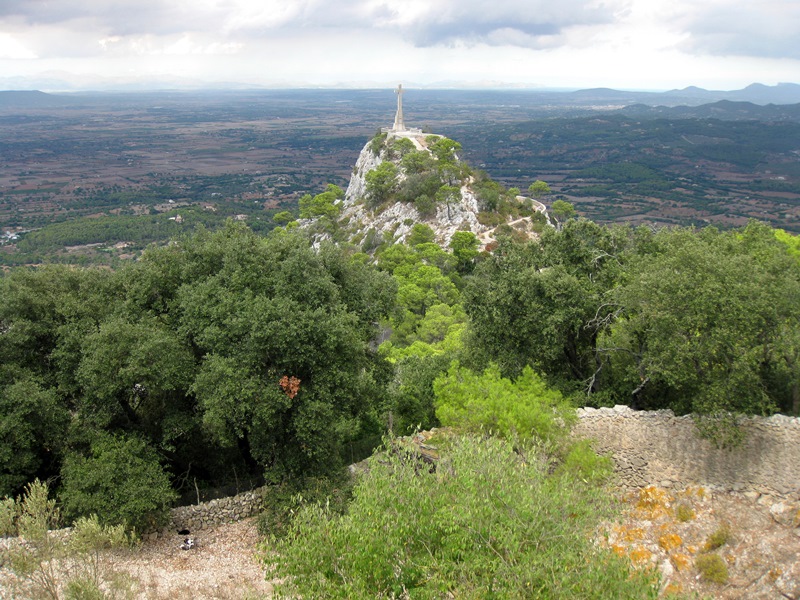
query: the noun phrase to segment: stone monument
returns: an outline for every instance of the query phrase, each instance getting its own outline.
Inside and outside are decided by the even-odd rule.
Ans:
[[[393,127],[392,126],[392,131],[397,132],[406,130],[403,115],[402,96],[404,92],[401,84],[400,83],[395,91],[397,95],[397,110]]]
[[[402,84],[398,84],[398,86],[394,91],[397,96],[397,110],[393,126],[389,128],[382,128],[380,132],[388,134],[390,138],[408,138],[415,142],[417,149],[421,149],[423,145],[418,141],[414,141],[422,135],[422,130],[417,128],[409,128],[405,126],[403,108],[403,95],[405,91],[402,86]]]

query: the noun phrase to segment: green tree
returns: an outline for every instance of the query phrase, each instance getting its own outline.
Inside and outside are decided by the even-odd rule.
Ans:
[[[43,385],[47,387],[54,382],[54,373],[50,369],[52,354],[57,350],[64,327],[79,322],[95,323],[108,313],[115,298],[113,287],[113,274],[99,269],[80,269],[59,265],[46,265],[36,269],[18,268],[0,280],[0,382],[11,381],[22,371],[39,376]]]
[[[593,376],[597,368],[596,341],[599,326],[616,308],[605,296],[621,275],[630,244],[629,232],[625,229],[610,229],[585,220],[570,220],[561,232],[549,228],[543,231],[539,240],[520,244],[507,240],[489,257],[478,264],[463,293],[465,310],[471,319],[468,343],[472,356],[468,364],[496,362],[505,376],[517,376],[525,365],[531,365],[552,380],[569,387],[580,381],[594,391],[596,385]]]
[[[114,425],[126,428],[144,428],[151,431],[158,426],[173,401],[188,390],[195,369],[195,361],[191,351],[176,335],[153,318],[134,323],[111,318],[102,324],[96,332],[86,336],[81,351],[83,356],[75,376],[83,392],[80,402],[83,411],[99,428]]]
[[[449,245],[457,261],[457,268],[462,273],[468,273],[472,271],[475,261],[479,254],[478,248],[481,243],[472,231],[458,231],[453,234]]]
[[[37,475],[48,475],[57,471],[70,416],[66,406],[60,402],[54,389],[44,389],[33,379],[20,379],[0,389],[0,496],[17,494],[27,482],[31,482]]]
[[[245,455],[277,476],[327,468],[337,463],[343,442],[364,434],[377,417],[376,410],[388,372],[368,344],[375,334],[375,324],[387,315],[393,303],[396,288],[390,277],[346,256],[340,249],[326,245],[316,253],[301,234],[285,233],[262,239],[245,230],[231,227],[205,241],[202,255],[222,254],[216,270],[206,277],[183,285],[181,292],[181,330],[204,357],[191,386],[205,429],[222,447],[239,447]],[[280,385],[284,377],[299,379],[299,388],[291,394]]]
[[[786,245],[790,254],[800,259],[800,236],[793,235],[781,229],[775,229],[774,232],[775,237]]]
[[[406,138],[395,138],[389,147],[390,155],[392,159],[402,159],[408,154],[416,152],[416,147],[410,139]]]
[[[435,241],[435,234],[432,228],[425,224],[419,223],[415,223],[412,228],[406,239],[406,242],[409,246],[413,247],[419,244],[426,243],[431,243]]]
[[[403,155],[400,161],[400,165],[407,175],[418,174],[424,173],[430,171],[434,168],[434,161],[429,151],[412,151]]]
[[[625,310],[602,341],[603,351],[611,354],[617,371],[626,373],[628,384],[640,406],[655,407],[668,406],[682,413],[713,414],[729,413],[770,414],[780,405],[791,406],[787,387],[781,395],[764,373],[792,365],[800,309],[792,299],[800,295],[800,271],[797,264],[768,228],[752,224],[740,234],[721,233],[713,229],[663,232],[656,239],[658,251],[640,256],[633,264],[626,283],[615,290],[614,299]],[[783,355],[778,348],[788,350],[790,356]]]
[[[289,211],[281,211],[273,215],[273,222],[280,225],[284,225],[296,219],[293,214]]]
[[[176,496],[170,485],[169,477],[162,468],[157,454],[143,439],[133,436],[113,436],[98,432],[93,437],[90,452],[86,455],[74,452],[67,456],[62,472],[63,480],[61,498],[66,516],[72,519],[96,514],[103,525],[124,525],[139,532],[145,531],[165,523],[168,509]]]
[[[341,210],[341,205],[336,203],[344,197],[344,193],[339,187],[332,184],[328,184],[326,191],[313,197],[309,194],[304,195],[299,201],[300,217],[306,219],[320,217],[334,218],[338,216]]]
[[[386,201],[397,188],[397,183],[398,169],[394,163],[389,161],[384,161],[374,169],[365,174],[366,188],[370,206],[375,207]]]
[[[441,204],[445,204],[447,208],[448,218],[449,220],[451,217],[451,205],[458,203],[461,199],[461,190],[457,187],[449,185],[442,185],[436,193],[436,201]]]
[[[544,196],[551,194],[551,190],[548,184],[541,180],[536,180],[529,186],[528,190],[532,197],[538,199]]]
[[[449,138],[437,136],[429,136],[429,149],[438,162],[439,167],[448,163],[454,163],[457,159],[457,154],[461,149],[461,144]]]
[[[562,228],[565,221],[569,219],[574,218],[577,214],[572,204],[559,199],[554,201],[551,207],[551,213],[556,220],[558,229]]]
[[[395,377],[391,391],[390,422],[392,432],[397,435],[408,435],[419,429],[429,429],[440,424],[435,414],[433,383],[441,374],[445,373],[452,359],[448,353],[438,353],[433,352],[429,354],[411,353],[397,360],[395,367]]]

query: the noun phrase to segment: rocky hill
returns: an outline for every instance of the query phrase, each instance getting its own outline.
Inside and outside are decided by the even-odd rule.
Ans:
[[[318,196],[301,199],[301,226],[308,228],[321,240],[326,238],[355,244],[370,252],[381,245],[406,241],[416,224],[425,224],[433,230],[436,243],[447,249],[456,231],[470,231],[478,238],[481,250],[503,235],[531,238],[551,223],[545,205],[514,188],[507,190],[483,173],[475,171],[459,158],[460,144],[443,136],[412,129],[399,131],[384,130],[366,144],[358,157],[346,193],[333,186]]]

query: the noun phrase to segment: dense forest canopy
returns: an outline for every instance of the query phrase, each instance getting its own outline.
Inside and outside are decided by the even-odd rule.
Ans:
[[[150,510],[156,514],[195,484],[213,487],[238,478],[277,481],[324,472],[354,458],[354,448],[372,448],[387,428],[397,433],[438,425],[447,388],[448,373],[493,371],[495,378],[538,378],[573,406],[626,404],[711,416],[699,423],[722,444],[735,441],[735,414],[799,413],[800,403],[800,265],[795,237],[756,222],[736,231],[603,226],[565,212],[564,222],[530,242],[503,237],[493,252],[477,254],[471,238],[447,251],[430,242],[430,231],[420,225],[407,244],[384,245],[375,260],[353,248],[324,244],[316,250],[303,232],[280,227],[265,237],[234,221],[216,233],[200,230],[146,251],[141,260],[116,270],[51,265],[12,269],[0,279],[0,494],[17,494],[34,477],[54,479],[69,515],[110,512],[87,499],[97,476],[120,451],[138,457],[115,484],[135,495],[139,479],[149,480]],[[108,521],[136,519],[118,512]]]
[[[82,460],[102,460],[102,452],[96,448],[100,434],[111,435],[106,445],[141,440],[149,449],[142,458],[162,465],[173,479],[220,482],[239,474],[277,477],[322,469],[337,463],[344,442],[380,432],[382,401],[391,372],[370,345],[378,323],[393,307],[395,284],[389,276],[349,258],[345,252],[329,245],[315,252],[302,236],[284,233],[263,239],[242,225],[232,224],[217,233],[200,232],[163,247],[150,249],[138,263],[117,271],[53,266],[14,270],[0,280],[0,355],[2,359],[0,406],[2,411],[0,488],[4,494],[17,493],[33,476],[49,477]],[[74,476],[63,478],[67,497],[83,482]]]

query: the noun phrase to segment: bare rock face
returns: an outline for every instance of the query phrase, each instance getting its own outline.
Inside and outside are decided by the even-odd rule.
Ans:
[[[385,161],[390,161],[399,167],[398,184],[406,179],[399,158],[391,156],[389,145],[400,137],[410,140],[418,151],[430,152],[427,147],[430,134],[424,134],[417,130],[398,132],[387,132],[386,143],[377,151],[372,140],[365,145],[358,158],[344,198],[341,202],[340,226],[346,231],[346,240],[356,244],[363,244],[370,230],[374,230],[372,237],[385,241],[404,242],[416,223],[426,224],[434,230],[436,243],[446,249],[456,231],[470,231],[478,237],[481,250],[494,240],[495,226],[482,225],[479,221],[480,203],[472,187],[472,177],[462,181],[460,187],[460,199],[447,205],[438,205],[433,215],[424,218],[411,202],[396,202],[375,208],[370,206],[366,175]],[[530,217],[512,219],[514,229],[527,237],[535,237],[535,225]],[[536,211],[542,213],[548,222],[545,206],[531,200]],[[317,233],[318,241],[332,237],[329,233]],[[301,226],[313,227],[313,220],[301,221]],[[518,196],[519,201],[527,199]]]

